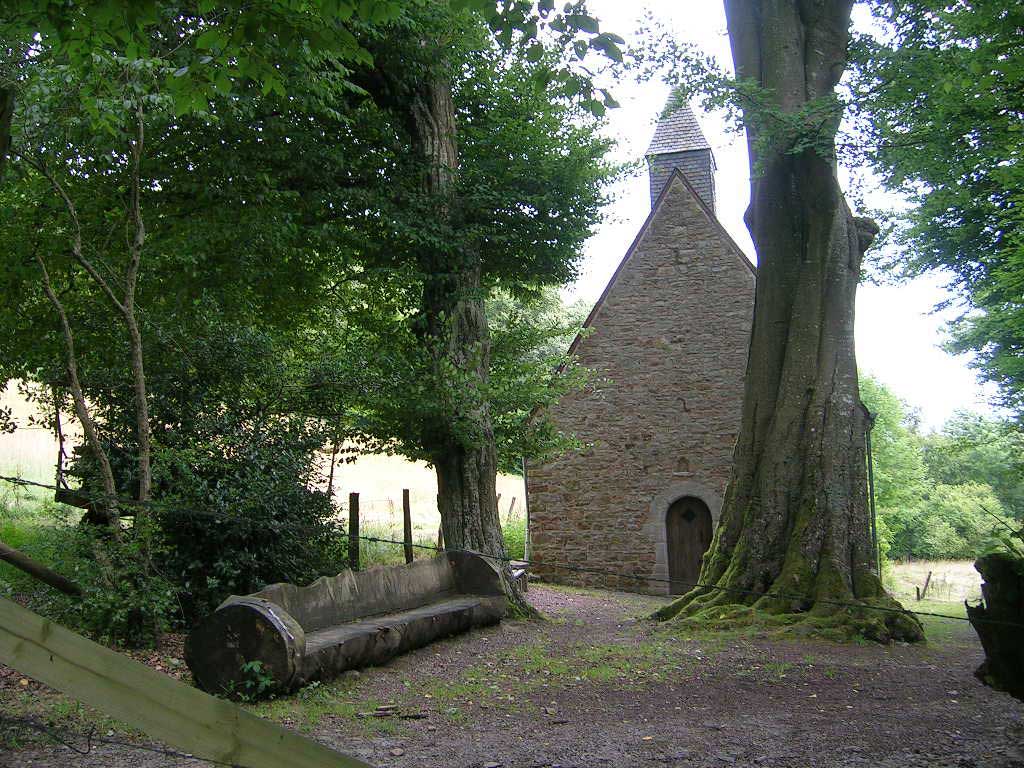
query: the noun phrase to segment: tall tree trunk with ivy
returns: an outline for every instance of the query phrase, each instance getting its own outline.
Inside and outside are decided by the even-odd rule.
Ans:
[[[866,493],[865,433],[868,417],[860,402],[854,344],[854,306],[862,256],[878,230],[870,220],[854,218],[838,184],[833,144],[841,113],[833,92],[845,68],[852,0],[725,0],[728,28],[737,77],[755,82],[770,104],[744,110],[751,171],[751,203],[745,218],[758,254],[758,276],[741,427],[721,519],[700,575],[702,585],[659,612],[664,619],[678,614],[722,618],[752,606],[775,614],[790,613],[851,627],[878,640],[922,638],[921,625],[886,594],[874,570]],[[823,118],[818,107],[832,105]],[[780,132],[778,125],[800,126]]]
[[[486,392],[490,363],[488,326],[485,311],[481,258],[471,245],[452,251],[439,248],[423,254],[421,267],[425,275],[421,306],[425,323],[425,340],[430,352],[434,378],[438,385],[440,416],[427,435],[425,447],[437,472],[438,502],[445,544],[449,549],[469,549],[493,556],[503,573],[509,605],[518,614],[535,614],[511,579],[498,512],[496,490],[497,456],[495,439]],[[455,106],[450,81],[441,76],[429,78],[413,89],[407,108],[415,152],[425,165],[423,189],[436,204],[440,216],[457,229],[459,214],[455,183],[459,163]]]

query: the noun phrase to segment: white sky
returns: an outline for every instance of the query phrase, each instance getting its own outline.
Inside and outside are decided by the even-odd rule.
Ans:
[[[940,276],[930,276],[897,286],[862,285],[858,291],[856,332],[858,360],[861,370],[875,376],[920,412],[924,429],[937,429],[957,409],[988,411],[995,389],[978,383],[964,356],[952,357],[940,349],[944,322],[955,313],[933,314],[933,307],[948,296]],[[706,0],[590,0],[591,12],[601,20],[601,29],[618,33],[628,40],[640,17],[647,11],[679,39],[696,43],[732,68],[722,3]],[[568,290],[569,298],[595,302],[650,210],[648,179],[645,171],[615,186],[615,200],[609,205],[595,236],[588,243],[579,281]],[[695,109],[705,135],[712,146],[718,168],[716,177],[717,215],[725,227],[754,262],[754,248],[741,218],[749,200],[749,172],[743,135],[726,131],[722,117]],[[622,108],[610,111],[609,133],[618,143],[615,160],[641,160],[669,92],[661,82],[638,83],[620,79],[611,89]]]

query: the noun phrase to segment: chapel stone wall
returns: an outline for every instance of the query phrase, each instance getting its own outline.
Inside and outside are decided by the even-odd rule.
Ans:
[[[578,341],[575,352],[581,364],[595,370],[599,380],[585,390],[568,395],[549,412],[562,431],[575,434],[586,447],[528,470],[532,570],[543,578],[560,582],[657,593],[668,591],[664,579],[664,512],[675,493],[689,492],[706,498],[716,519],[730,471],[732,453],[740,421],[744,375],[753,310],[754,280],[752,268],[678,175],[674,177],[646,229],[592,317],[590,334]],[[638,576],[641,580],[558,569],[561,564]]]

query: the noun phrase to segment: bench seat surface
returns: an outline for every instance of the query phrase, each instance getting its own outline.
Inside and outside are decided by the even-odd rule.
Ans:
[[[489,602],[486,597],[469,595],[454,597],[436,602],[417,608],[397,613],[392,613],[338,625],[306,634],[306,655],[313,654],[326,648],[339,645],[358,637],[377,635],[383,630],[403,627],[424,619],[438,618],[458,613],[470,612],[474,609],[482,607]]]

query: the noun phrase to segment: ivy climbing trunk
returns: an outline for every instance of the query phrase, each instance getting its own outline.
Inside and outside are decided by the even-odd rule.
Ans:
[[[833,92],[845,68],[852,0],[725,0],[729,34],[737,76],[757,83],[770,106],[744,109],[751,171],[751,202],[745,218],[759,257],[754,319],[746,376],[742,423],[721,518],[701,573],[701,583],[714,586],[694,589],[659,613],[664,619],[678,614],[728,616],[726,606],[739,605],[847,624],[878,640],[922,638],[920,624],[887,595],[874,571],[866,488],[865,432],[869,418],[860,401],[854,343],[855,296],[862,256],[878,231],[871,220],[854,218],[838,185],[833,144],[841,113]]]
[[[449,250],[440,248],[423,253],[421,266],[425,275],[422,308],[435,381],[439,382],[440,416],[424,439],[437,475],[439,508],[445,544],[450,549],[469,549],[497,558],[511,609],[517,614],[535,614],[511,578],[498,514],[496,491],[497,457],[495,439],[486,393],[490,365],[489,340],[480,255],[470,247]],[[456,117],[450,81],[443,77],[431,77],[414,88],[407,106],[415,153],[424,161],[424,192],[437,203],[438,216],[457,229],[459,215],[455,181],[459,166]]]

